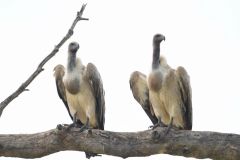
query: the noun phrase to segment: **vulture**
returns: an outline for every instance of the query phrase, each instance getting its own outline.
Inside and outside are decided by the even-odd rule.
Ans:
[[[160,126],[168,126],[167,133],[172,126],[179,129],[192,130],[192,96],[190,82],[190,78],[185,69],[180,66],[176,70],[171,68],[167,63],[166,59],[162,55],[160,58],[160,44],[166,37],[160,34],[156,34],[153,38],[153,53],[152,68],[150,73],[147,77],[143,74],[137,71],[133,72],[130,78],[130,85],[134,97],[142,106],[151,120],[153,119],[157,119],[157,122],[153,123],[153,128]]]
[[[76,54],[79,48],[79,44],[76,42],[71,42],[68,47],[68,57],[66,69],[62,64],[57,65],[54,69],[54,73],[57,90],[58,94],[60,98],[63,102],[67,109],[69,115],[73,122],[69,127],[74,127],[81,126],[80,132],[86,129],[92,129],[90,128],[104,130],[105,116],[105,104],[103,84],[101,78],[100,74],[94,64],[88,62],[87,66],[84,66],[79,58],[77,58]],[[90,156],[94,156],[94,154],[85,153],[88,159]]]

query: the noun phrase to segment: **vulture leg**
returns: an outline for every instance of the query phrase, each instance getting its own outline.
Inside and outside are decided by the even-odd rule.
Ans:
[[[66,126],[66,129],[67,131],[74,127],[78,128],[76,127],[80,128],[82,126],[80,121],[76,119],[78,118],[76,118],[77,113],[78,112],[76,112],[73,117],[73,123],[69,125],[65,124],[58,124],[57,127],[58,130],[63,130]]]
[[[73,123],[69,125],[66,129],[67,130],[71,130],[69,129],[76,127],[74,128],[78,128],[82,127],[82,126],[81,122],[77,119],[77,112],[76,112],[73,117]]]
[[[85,124],[81,127],[79,132],[83,132],[85,130],[90,129],[89,122],[89,118],[87,118],[87,120]]]
[[[167,126],[163,124],[160,118],[159,118],[157,123],[149,127],[150,129],[154,129],[158,127],[165,127]]]
[[[165,137],[169,132],[170,130],[173,126],[173,117],[172,117],[170,122],[164,135]]]

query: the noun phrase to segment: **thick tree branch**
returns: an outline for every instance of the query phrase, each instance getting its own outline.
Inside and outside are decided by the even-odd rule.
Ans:
[[[81,9],[78,13],[77,11],[77,15],[70,28],[68,31],[68,32],[63,38],[55,47],[50,54],[41,61],[37,68],[23,84],[14,92],[3,101],[0,104],[0,116],[1,116],[3,111],[8,104],[14,99],[18,96],[24,91],[25,91],[28,85],[44,70],[43,67],[47,61],[49,61],[59,50],[62,45],[73,35],[74,29],[77,23],[81,20],[89,20],[86,18],[82,18],[82,15],[84,10],[86,6],[86,4],[83,4]]]
[[[172,130],[165,136],[163,136],[165,132],[165,128],[158,128],[154,130],[150,130],[138,132],[114,132],[98,130],[91,130],[80,133],[78,128],[74,128],[73,130],[69,131],[54,129],[43,133],[14,135],[0,135],[0,156],[8,157],[37,158],[41,157],[60,151],[70,150],[91,152],[101,154],[117,156],[125,158],[130,157],[134,157],[149,156],[155,154],[159,154],[163,153],[172,155],[176,155],[188,157],[203,158],[210,158],[216,160],[240,160],[240,135],[213,132],[183,131]]]

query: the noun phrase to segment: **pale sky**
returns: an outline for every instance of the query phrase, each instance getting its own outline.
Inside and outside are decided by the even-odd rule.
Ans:
[[[97,67],[102,77],[106,95],[106,118],[105,129],[113,131],[139,131],[148,129],[151,123],[140,106],[133,98],[128,82],[131,73],[136,70],[148,74],[151,68],[152,50],[152,36],[157,33],[165,35],[166,41],[162,43],[162,54],[166,57],[169,64],[174,68],[180,65],[185,67],[191,77],[193,108],[193,131],[214,131],[240,134],[239,120],[240,104],[239,92],[240,88],[239,62],[240,46],[240,2],[236,0],[198,0],[194,1],[186,0],[173,0],[169,1],[157,0],[140,1],[134,0],[130,1],[124,0],[118,1],[114,0],[88,1],[73,0],[69,1],[57,0],[48,1],[44,0],[33,1],[29,0],[0,0],[0,54],[0,63],[1,83],[0,101],[2,101],[25,81],[36,68],[41,60],[51,52],[53,48],[62,38],[66,33],[82,4],[86,2],[88,3],[83,15],[91,20],[82,21],[78,24],[72,37],[48,63],[44,66],[45,70],[28,86],[29,91],[22,94],[8,105],[0,119],[0,134],[12,134],[33,133],[45,131],[55,128],[59,123],[72,123],[62,102],[57,95],[53,73],[54,66],[58,64],[66,64],[68,42],[75,41],[81,43],[78,55],[84,63],[93,62]],[[65,151],[41,158],[41,160],[59,160],[68,158],[72,160],[83,159],[86,155],[82,152]],[[128,158],[132,160],[148,159],[169,160],[184,160],[188,158],[164,155],[155,155],[145,158]],[[102,155],[104,156],[92,159],[121,159],[121,158]],[[16,158],[1,158],[1,160],[11,160]]]

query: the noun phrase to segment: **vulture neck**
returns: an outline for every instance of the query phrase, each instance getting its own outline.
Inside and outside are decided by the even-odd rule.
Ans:
[[[80,73],[78,69],[77,64],[76,53],[69,53],[67,65],[67,69],[66,88],[67,89],[69,93],[73,94],[77,94],[79,92],[80,88]]]
[[[160,43],[158,44],[153,44],[153,55],[152,66],[152,70],[155,70],[159,68],[160,60]]]
[[[76,67],[76,53],[69,53],[68,55],[67,70],[68,72],[72,72]]]

